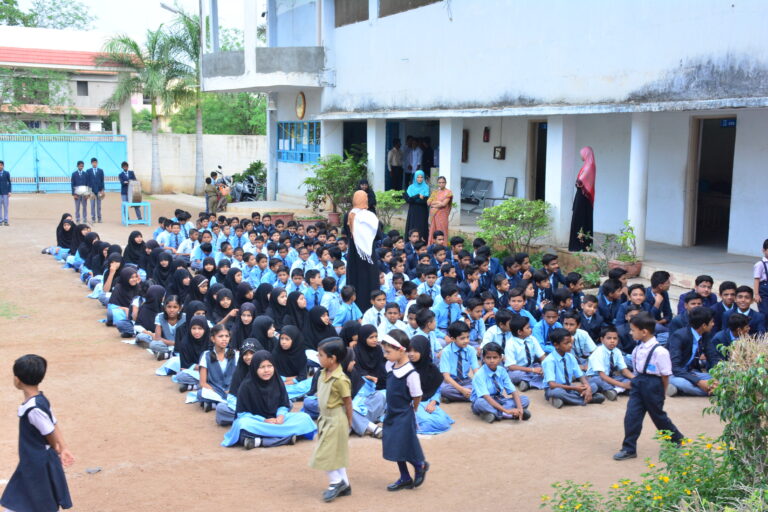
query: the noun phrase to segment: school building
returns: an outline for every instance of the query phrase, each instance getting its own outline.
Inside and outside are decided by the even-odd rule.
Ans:
[[[627,218],[636,229],[641,257],[647,240],[679,246],[712,245],[736,254],[756,254],[768,233],[760,224],[768,215],[768,30],[768,4],[760,0],[650,0],[643,2],[603,0],[542,0],[534,2],[498,0],[242,0],[245,29],[244,51],[219,52],[216,1],[202,1],[202,18],[212,21],[202,62],[203,88],[208,91],[247,91],[268,93],[269,195],[279,199],[301,198],[302,181],[320,155],[339,153],[358,141],[367,143],[370,174],[376,190],[389,186],[385,158],[394,138],[431,137],[440,173],[458,198],[463,177],[491,181],[486,197],[503,197],[508,177],[515,196],[549,201],[553,207],[552,242],[567,242],[580,147],[592,146],[596,156],[595,232],[616,233]],[[267,25],[267,46],[258,41],[257,26]]]

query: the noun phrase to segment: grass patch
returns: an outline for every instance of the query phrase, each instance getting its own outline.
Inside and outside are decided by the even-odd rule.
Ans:
[[[0,318],[6,318],[10,319],[19,316],[17,310],[16,306],[8,302],[0,301]]]

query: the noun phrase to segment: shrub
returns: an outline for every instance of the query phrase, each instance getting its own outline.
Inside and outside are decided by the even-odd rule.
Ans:
[[[382,191],[376,191],[376,212],[383,226],[390,226],[393,215],[397,212],[404,206],[405,202],[403,198],[403,191],[394,190]]]
[[[306,188],[306,205],[318,213],[327,200],[331,202],[333,212],[346,213],[351,207],[352,196],[357,188],[359,181],[367,176],[367,169],[366,165],[367,157],[364,148],[357,148],[346,153],[346,158],[333,154],[321,157],[317,164],[312,167],[313,175],[306,178],[303,182]]]
[[[502,244],[511,253],[526,251],[530,248],[531,244],[543,237],[547,232],[550,225],[550,204],[540,200],[532,201],[521,198],[510,198],[497,205],[483,210],[477,224],[483,229],[480,234],[482,238]]]
[[[266,165],[261,161],[255,161],[250,164],[248,168],[241,173],[237,173],[232,176],[233,182],[237,183],[245,181],[248,176],[253,176],[258,183],[263,184],[266,182]]]

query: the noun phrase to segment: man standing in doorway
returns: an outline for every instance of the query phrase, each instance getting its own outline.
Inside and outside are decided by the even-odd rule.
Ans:
[[[4,169],[4,161],[0,161],[0,225],[8,226],[9,208],[9,200],[12,189],[11,178],[9,172]]]
[[[413,182],[413,175],[417,170],[421,170],[421,166],[423,153],[418,140],[412,136],[408,136],[406,140],[407,149],[404,151],[405,179],[404,189]]]
[[[390,150],[387,157],[387,163],[389,168],[391,188],[395,190],[403,190],[403,155],[400,149],[402,143],[398,137],[393,140],[393,146]]]
[[[434,166],[434,150],[431,146],[431,139],[428,137],[424,137],[422,140],[422,146],[423,154],[421,164],[427,180],[429,180],[431,176],[431,170]]]
[[[119,180],[121,185],[121,196],[122,202],[129,202],[128,193],[128,186],[130,181],[135,181],[136,179],[134,172],[128,169],[129,165],[128,162],[123,161],[121,165],[122,171],[119,176]],[[142,220],[141,211],[140,207],[134,205],[134,209],[138,220]]]
[[[73,197],[75,201],[75,216],[77,224],[84,223],[88,220],[87,210],[88,206],[88,198],[90,194],[90,184],[89,175],[83,170],[84,166],[84,161],[77,161],[77,170],[72,173],[71,178],[71,189]]]
[[[91,191],[92,193],[90,202],[92,223],[102,222],[102,215],[101,206],[102,200],[105,194],[105,188],[104,171],[98,167],[98,160],[92,157],[91,162],[92,168],[87,171],[88,177],[91,184]]]

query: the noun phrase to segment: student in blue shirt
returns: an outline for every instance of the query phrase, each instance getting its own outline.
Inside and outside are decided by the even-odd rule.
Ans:
[[[285,288],[287,293],[290,293],[294,291],[303,292],[304,288],[304,273],[301,268],[296,268],[298,269],[293,269],[290,273],[290,282],[286,284]]]
[[[502,309],[495,314],[495,324],[486,330],[481,343],[480,348],[491,342],[497,343],[504,351],[508,343],[513,336],[510,329],[510,322],[515,316],[510,310]]]
[[[430,342],[432,349],[433,360],[440,360],[444,344],[448,340],[442,339],[438,339],[436,335],[436,319],[434,314],[428,307],[424,307],[417,305],[418,309],[416,313],[416,323],[418,328],[415,334],[425,336]]]
[[[268,260],[268,270],[264,272],[261,279],[261,283],[271,284],[274,285],[278,280],[278,274],[279,270],[282,265],[282,261],[278,258],[272,258]]]
[[[585,285],[582,274],[575,272],[570,272],[565,277],[565,285],[572,295],[572,305],[571,307],[577,311],[581,311],[582,307],[582,301],[584,297],[583,288],[584,290]]]
[[[603,319],[598,310],[598,299],[595,295],[587,294],[582,299],[580,317],[580,322],[581,328],[587,332],[593,340],[599,338],[603,324]]]
[[[535,293],[534,297],[536,302],[537,309],[540,310],[545,306],[552,302],[553,292],[549,278],[545,272],[536,271],[538,272],[534,272],[532,280],[534,285]]]
[[[533,335],[540,344],[546,353],[552,353],[555,349],[550,340],[550,335],[553,330],[564,327],[558,320],[558,312],[554,306],[547,304],[542,310],[542,319],[533,327]]]
[[[452,323],[461,319],[462,310],[461,305],[462,299],[459,293],[459,289],[454,285],[448,285],[441,288],[440,293],[443,300],[434,304],[432,308],[437,320],[437,336],[444,338],[448,327]]]
[[[504,351],[505,359],[504,363],[508,371],[511,380],[522,392],[530,388],[545,389],[541,363],[547,356],[536,339],[531,335],[532,329],[528,317],[514,316],[508,321],[508,326],[511,336]]]
[[[622,286],[620,281],[616,279],[607,279],[602,285],[598,297],[598,313],[602,316],[603,320],[606,325],[613,325],[617,316],[618,310],[621,304],[621,298]]]
[[[499,310],[495,305],[495,300],[490,292],[484,292],[480,297],[483,302],[483,320],[485,324],[486,331],[496,323],[495,316]]]
[[[481,298],[473,298],[466,301],[464,312],[462,316],[465,317],[469,325],[470,331],[470,345],[475,348],[478,349],[483,340],[486,331],[485,324],[483,320],[483,303]]]
[[[655,304],[663,300],[663,296],[659,293],[655,298],[653,303],[648,302],[645,288],[642,284],[638,283],[629,286],[628,290],[629,300],[618,307],[614,320],[614,324],[618,327],[625,323],[626,309],[630,303],[642,306],[644,311],[649,313],[658,320],[659,311]]]
[[[385,313],[384,318],[378,327],[377,330],[380,336],[387,334],[394,329],[398,329],[408,334],[407,330],[408,326],[400,319],[400,310],[398,305],[393,302],[387,302],[384,309]]]
[[[562,328],[556,328],[550,334],[550,338],[555,350],[546,357],[542,363],[545,384],[549,387],[545,388],[545,398],[550,401],[555,408],[560,409],[564,404],[573,405],[585,405],[589,403],[602,403],[606,398],[598,392],[596,386],[589,383],[571,352],[573,340],[568,331]]]
[[[330,277],[334,276],[333,263],[332,265],[331,258],[329,248],[328,246],[322,246],[315,251],[318,260],[315,267],[320,273],[322,278]]]
[[[735,313],[739,313],[749,318],[750,331],[750,335],[762,334],[766,331],[765,320],[765,316],[757,311],[750,309],[754,299],[754,292],[751,286],[739,286],[736,291],[735,307],[723,315],[722,320],[723,326],[727,325],[728,318]]]
[[[362,325],[374,325],[377,329],[384,319],[384,310],[386,303],[386,294],[380,290],[372,290],[370,300],[371,306],[363,315],[361,322]]]
[[[422,282],[418,286],[418,294],[428,294],[432,300],[436,302],[440,299],[440,286],[436,284],[437,278],[437,268],[431,265],[427,267],[422,267],[420,276],[419,277]]]
[[[674,315],[672,311],[668,291],[671,285],[671,276],[668,272],[662,270],[653,272],[650,280],[651,286],[646,289],[646,301],[652,308],[652,313],[660,324],[669,324]]]
[[[315,268],[314,264],[309,260],[309,250],[305,247],[303,247],[298,250],[298,259],[293,263],[291,267],[291,271],[298,269],[304,274],[308,271]]]
[[[166,227],[165,224],[168,219],[162,216],[161,215],[158,219],[158,226],[153,232],[152,239],[153,239],[157,240],[158,236],[165,231],[166,231]]]
[[[319,271],[314,269],[308,271],[304,274],[305,278],[306,286],[302,291],[307,299],[307,309],[310,310],[316,306],[320,306],[324,292],[322,288],[322,278]]]
[[[324,292],[323,296],[322,296],[320,305],[324,307],[328,310],[329,317],[332,321],[335,320],[336,315],[341,305],[341,300],[338,292],[337,294],[336,281],[331,277],[324,277],[321,282]]]
[[[673,374],[670,378],[666,396],[674,396],[678,394],[692,396],[706,396],[711,394],[714,386],[709,373],[709,369],[718,363],[722,358],[712,342],[712,336],[711,331],[714,325],[712,310],[706,307],[699,307],[689,311],[689,327],[681,328],[670,335],[668,345],[672,366]]]
[[[469,327],[463,322],[454,322],[448,328],[448,338],[451,342],[441,351],[440,364],[440,369],[444,377],[444,382],[440,387],[441,395],[444,401],[469,401],[472,393],[472,379],[479,366],[476,351],[469,346]]]
[[[587,370],[587,362],[589,357],[596,348],[596,346],[594,342],[586,331],[580,329],[580,316],[578,312],[574,311],[569,311],[563,314],[563,327],[570,333],[573,338],[573,342],[572,353],[576,358],[583,372]]]
[[[336,313],[333,317],[333,326],[339,328],[339,329],[348,322],[351,321],[359,322],[362,317],[362,313],[356,303],[356,293],[353,286],[344,286],[341,290],[340,294],[341,302]]]
[[[483,420],[489,423],[502,419],[527,420],[532,416],[527,409],[529,402],[527,397],[521,396],[511,381],[507,372],[501,363],[503,351],[499,345],[493,342],[483,346],[483,365],[475,374],[472,380],[471,407],[473,413],[480,416]]]
[[[561,285],[565,286],[565,279],[560,269],[559,264],[558,256],[553,254],[545,254],[542,259],[543,268],[540,270],[546,274],[550,285],[550,289],[554,292]]]
[[[420,335],[412,338],[408,354],[409,359],[419,374],[422,388],[422,399],[416,412],[417,432],[423,434],[438,434],[449,430],[454,421],[440,406],[440,386],[443,382],[444,378],[438,367],[433,362],[429,340]]]
[[[725,326],[723,323],[723,316],[735,307],[735,300],[737,285],[732,281],[723,281],[719,287],[719,293],[721,300],[711,307],[713,311],[715,324],[713,332],[719,333]]]
[[[508,305],[508,309],[517,315],[527,317],[529,320],[532,327],[537,321],[535,317],[525,307],[525,302],[524,291],[520,288],[515,288],[509,291]]]
[[[332,276],[336,279],[337,283],[337,288],[340,289],[346,286],[346,264],[341,260],[337,260],[333,262],[333,268],[334,272]]]
[[[631,380],[635,376],[627,367],[624,355],[618,347],[619,337],[616,328],[612,326],[608,326],[603,329],[601,343],[592,353],[589,357],[589,363],[587,373],[587,377],[590,383],[596,385],[597,389],[609,400],[615,401],[619,393],[631,390]]]
[[[688,312],[697,307],[701,307],[703,300],[701,296],[695,293],[689,293],[684,296],[686,297],[681,296],[679,300],[684,301],[683,312],[675,316],[673,320],[667,325],[671,333],[681,328],[689,326]]]
[[[735,340],[749,335],[749,318],[744,315],[738,313],[729,316],[727,327],[713,336],[712,343],[721,354],[726,361],[729,357],[729,353],[726,347],[730,347]]]

